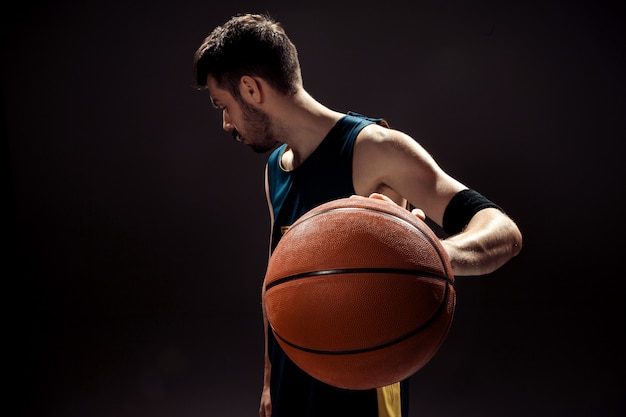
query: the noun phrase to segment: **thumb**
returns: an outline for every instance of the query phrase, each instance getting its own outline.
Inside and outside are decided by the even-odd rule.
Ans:
[[[416,208],[415,208],[410,212],[414,215],[424,221],[426,217],[424,211],[420,209]]]

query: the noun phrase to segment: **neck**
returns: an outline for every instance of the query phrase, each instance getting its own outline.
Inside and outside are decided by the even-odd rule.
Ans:
[[[287,145],[287,149],[283,155],[283,167],[288,170],[293,169],[302,163],[317,147],[335,124],[344,114],[332,110],[318,102],[302,88],[292,97],[283,97],[277,101],[274,114],[275,125],[280,131],[280,140]]]

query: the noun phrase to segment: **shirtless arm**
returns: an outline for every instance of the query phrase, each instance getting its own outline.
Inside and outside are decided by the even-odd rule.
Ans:
[[[264,329],[264,367],[263,386],[260,403],[259,413],[260,417],[270,417],[272,413],[272,408],[270,392],[271,368],[271,364],[268,353],[268,332],[269,328],[264,301],[265,285],[262,285],[262,309]],[[271,246],[274,222],[273,209],[269,195],[268,176],[267,168],[266,166],[265,175],[265,187],[266,195],[270,216],[270,239],[268,249],[268,260],[271,255]]]
[[[453,196],[467,187],[443,171],[428,152],[411,137],[401,132],[376,125],[370,125],[362,130],[357,139],[354,151],[353,180],[356,193],[363,195],[379,192],[389,196],[396,202],[406,199],[413,205],[421,209],[428,217],[441,226],[445,210]],[[522,237],[517,225],[503,212],[493,207],[477,212],[462,231],[441,241],[453,266],[455,275],[480,275],[492,272],[501,266],[518,253],[521,249]]]

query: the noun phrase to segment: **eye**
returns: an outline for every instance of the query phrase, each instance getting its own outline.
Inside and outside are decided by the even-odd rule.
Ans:
[[[217,103],[216,102],[213,98],[210,98],[211,103],[214,108],[218,110],[222,111],[226,109],[226,106],[223,106]]]

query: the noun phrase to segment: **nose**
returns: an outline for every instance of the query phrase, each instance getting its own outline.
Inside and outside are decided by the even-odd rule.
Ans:
[[[234,126],[232,124],[230,120],[230,118],[226,109],[223,109],[223,130],[228,131],[229,131],[233,130]]]

